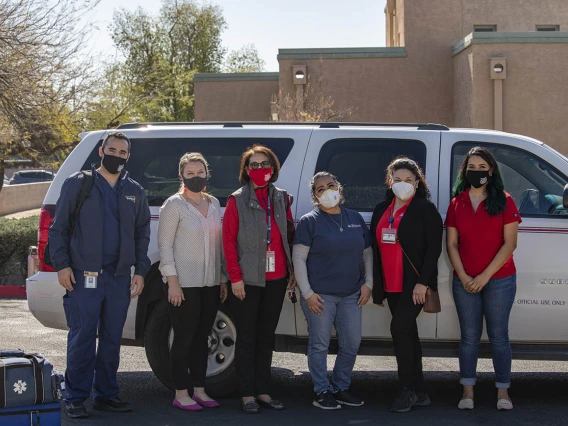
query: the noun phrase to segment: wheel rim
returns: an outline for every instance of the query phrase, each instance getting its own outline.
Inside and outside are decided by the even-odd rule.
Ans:
[[[208,358],[207,373],[207,377],[218,375],[228,368],[233,362],[235,354],[236,328],[231,319],[223,312],[219,310],[216,317],[214,324],[208,336],[208,349],[209,353]],[[168,349],[171,350],[174,336],[173,328],[170,328],[168,343]]]

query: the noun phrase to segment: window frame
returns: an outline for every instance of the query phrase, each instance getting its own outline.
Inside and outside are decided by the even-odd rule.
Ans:
[[[473,32],[497,32],[497,25],[495,24],[491,24],[493,25],[473,25]]]
[[[537,159],[557,174],[565,177],[568,184],[568,176],[567,176],[557,168],[541,157],[525,149],[507,144],[495,142],[486,142],[465,140],[461,140],[455,142],[452,146],[450,154],[450,174],[449,185],[450,200],[453,199],[452,191],[455,177],[453,177],[455,149],[461,144],[472,144],[470,149],[476,146],[486,147],[492,151],[492,147],[499,148],[505,148],[510,150],[519,152]],[[521,218],[561,219],[568,219],[568,214],[564,215],[556,215],[527,213],[523,213],[519,210]],[[512,166],[506,165],[527,180],[532,183],[526,176],[511,167]],[[520,208],[519,204],[516,208]]]
[[[537,32],[556,32],[560,31],[560,25],[556,25],[552,24],[553,25],[536,25],[535,28]]]
[[[333,173],[327,169],[319,167],[323,152],[328,144],[336,142],[354,141],[357,142],[375,142],[387,141],[400,143],[411,142],[415,142],[419,143],[423,154],[423,158],[416,160],[422,168],[424,174],[426,175],[426,171],[428,155],[428,148],[426,143],[419,139],[395,138],[391,138],[383,137],[379,138],[369,137],[340,137],[327,140],[326,142],[321,145],[316,160],[314,174],[324,170]],[[374,212],[374,206],[370,208],[365,207],[347,206],[345,207],[358,212]],[[382,182],[380,183],[384,183],[385,174],[383,169]],[[401,153],[396,155],[393,159],[406,154]],[[342,177],[338,176],[341,183]],[[384,200],[377,200],[378,203]]]

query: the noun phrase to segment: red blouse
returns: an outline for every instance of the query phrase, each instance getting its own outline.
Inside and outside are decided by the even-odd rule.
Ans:
[[[223,243],[227,272],[232,283],[235,283],[243,279],[242,272],[238,260],[237,238],[239,231],[239,218],[235,198],[229,196],[226,206],[223,218]],[[273,207],[271,213],[272,220],[271,243],[267,250],[271,250],[275,252],[275,272],[266,272],[266,281],[275,280],[283,278],[288,274],[287,260],[280,231],[275,219]],[[266,212],[267,208],[268,195],[269,189],[267,185],[266,187],[256,189],[255,192],[260,205]],[[285,214],[289,220],[293,220],[290,207]]]
[[[403,291],[403,254],[401,246],[398,242],[394,243],[383,242],[383,229],[390,228],[389,220],[394,209],[396,198],[394,198],[390,206],[386,209],[378,223],[376,231],[376,240],[378,243],[378,248],[380,253],[384,280],[384,288],[385,292],[394,293],[399,293]],[[412,198],[395,212],[393,219],[392,228],[398,232],[400,222],[409,205],[412,200]]]

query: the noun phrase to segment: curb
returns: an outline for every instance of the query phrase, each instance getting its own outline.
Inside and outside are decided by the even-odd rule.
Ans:
[[[0,298],[4,298],[2,297],[8,298],[17,297],[26,298],[26,287],[24,286],[0,286]]]

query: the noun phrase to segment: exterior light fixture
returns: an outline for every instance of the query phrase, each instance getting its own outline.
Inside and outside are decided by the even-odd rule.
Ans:
[[[493,71],[497,74],[501,74],[504,70],[504,66],[503,65],[499,63],[499,64],[494,65]]]
[[[298,85],[303,85],[307,84],[307,66],[305,65],[293,65],[293,71],[292,69],[293,79],[293,84]]]

